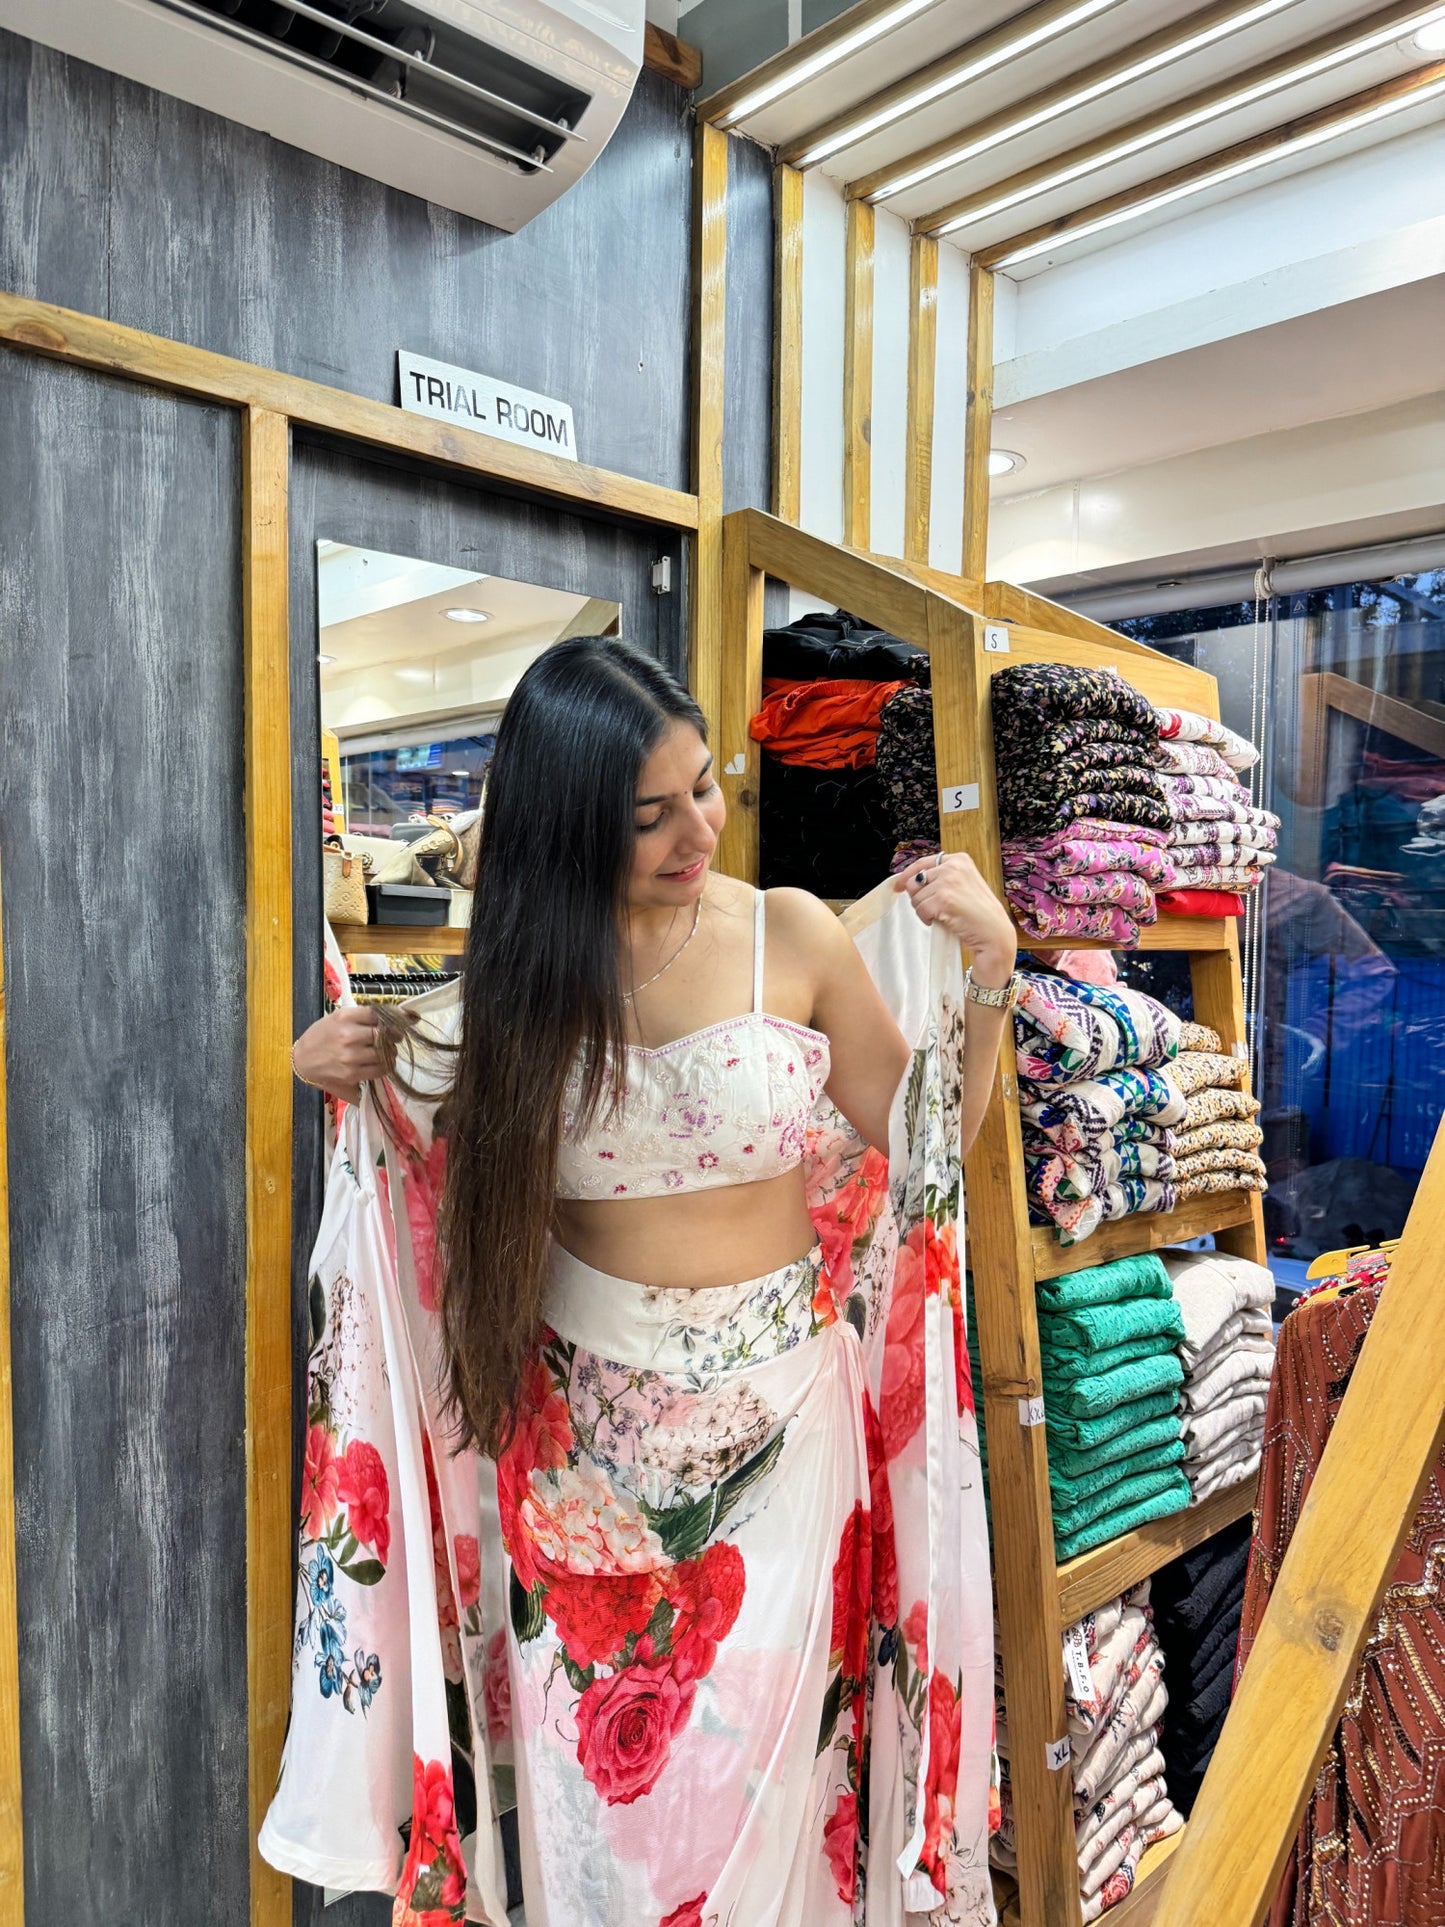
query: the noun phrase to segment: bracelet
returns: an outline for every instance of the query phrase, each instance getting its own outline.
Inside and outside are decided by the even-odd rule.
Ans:
[[[1018,974],[1016,970],[1011,973],[1005,985],[998,987],[987,987],[974,982],[971,964],[965,973],[964,994],[966,1000],[987,1008],[1005,1011],[1011,1009],[1016,1000],[1018,988]]]
[[[290,1056],[291,1068],[296,1079],[309,1088],[322,1088],[315,1085],[300,1072],[295,1063],[295,1049],[299,1039],[292,1045]]]

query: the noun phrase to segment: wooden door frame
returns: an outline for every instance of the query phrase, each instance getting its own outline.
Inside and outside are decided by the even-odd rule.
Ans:
[[[300,429],[356,452],[399,456],[444,478],[468,477],[565,508],[650,524],[688,536],[693,548],[694,597],[720,574],[721,384],[711,396],[716,443],[702,469],[707,488],[689,494],[521,447],[350,393],[29,298],[0,292],[0,346],[234,410],[241,416],[243,634],[245,689],[246,982],[246,1257],[245,1360],[247,1680],[251,1927],[290,1927],[293,1883],[261,1860],[254,1843],[275,1785],[290,1702],[295,1526],[292,1486],[292,1080],[293,969],[288,523],[292,430]],[[8,1173],[4,1164],[4,1079],[0,1069],[0,1525],[0,1927],[23,1927],[24,1903],[12,1426],[8,1371]],[[721,687],[721,627],[715,586],[706,616],[695,616],[691,675],[703,694]],[[708,256],[720,276],[724,238],[725,151],[711,150],[706,197]],[[722,306],[714,288],[703,317],[720,332]]]

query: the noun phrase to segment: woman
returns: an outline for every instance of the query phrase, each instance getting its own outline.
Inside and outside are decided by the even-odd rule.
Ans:
[[[869,1600],[888,1485],[856,1329],[836,1311],[805,1197],[803,1159],[809,1123],[825,1093],[863,1142],[887,1157],[891,1109],[911,1053],[851,939],[825,905],[794,889],[763,893],[710,871],[725,813],[700,709],[660,666],[615,639],[569,639],[538,658],[510,698],[487,784],[486,825],[468,946],[440,1228],[450,1404],[460,1441],[495,1457],[511,1599],[509,1651],[528,1922],[586,1927],[810,1927],[862,1918],[868,1814],[863,1771]],[[959,1117],[963,1149],[973,1141],[991,1089],[1015,957],[1012,923],[966,857],[928,859],[897,880],[923,924],[939,924],[973,955]],[[313,1026],[296,1045],[297,1074],[346,1097],[385,1073],[373,1014],[343,1010]],[[870,1921],[934,1911],[934,1888],[889,1884],[882,1867]]]

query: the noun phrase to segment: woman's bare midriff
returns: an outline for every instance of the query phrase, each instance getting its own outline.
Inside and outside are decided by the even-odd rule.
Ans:
[[[743,1282],[777,1270],[807,1254],[817,1239],[806,1206],[802,1170],[796,1169],[773,1179],[666,1197],[599,1201],[557,1200],[557,1238],[565,1250],[600,1272],[657,1288],[703,1288]]]

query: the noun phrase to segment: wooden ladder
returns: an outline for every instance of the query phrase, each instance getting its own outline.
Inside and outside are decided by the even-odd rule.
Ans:
[[[1016,1882],[999,1881],[1003,1915],[1028,1927],[1080,1927],[1082,1917],[1068,1766],[1062,1628],[1251,1510],[1253,1481],[1057,1565],[1044,1426],[1036,1420],[1043,1392],[1034,1288],[1038,1280],[1213,1232],[1219,1247],[1263,1263],[1265,1247],[1259,1196],[1237,1192],[1194,1200],[1172,1214],[1142,1215],[1106,1225],[1080,1246],[1062,1250],[1051,1232],[1029,1226],[1016,1077],[1011,1051],[1004,1051],[993,1099],[966,1165],[967,1259],[973,1274],[988,1442],[996,1582],[1018,1844]],[[817,597],[930,652],[943,846],[969,855],[1000,896],[1003,882],[995,787],[990,684],[993,673],[1030,660],[1115,670],[1152,702],[1219,716],[1215,679],[1074,616],[1050,629],[1051,606],[998,584],[979,585],[837,547],[753,509],[725,518],[721,741],[715,746],[729,807],[720,867],[752,882],[758,879],[759,751],[747,728],[761,701],[764,580],[769,576]],[[1141,947],[1182,951],[1190,958],[1195,1018],[1219,1031],[1226,1051],[1243,1050],[1246,1039],[1238,944],[1233,921],[1163,917],[1141,932]],[[1156,1907],[1177,1836],[1146,1860],[1133,1892],[1108,1917],[1138,1927]]]

